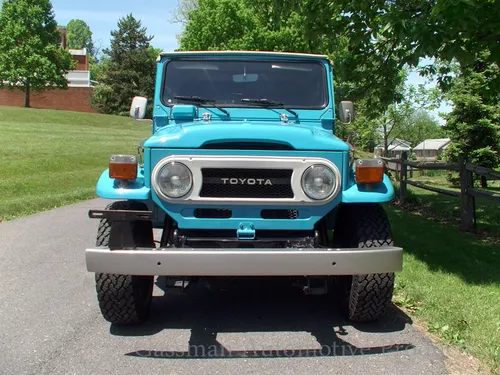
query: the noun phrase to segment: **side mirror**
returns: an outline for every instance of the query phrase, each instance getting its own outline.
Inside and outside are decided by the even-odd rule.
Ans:
[[[354,119],[354,106],[352,102],[350,101],[341,101],[339,104],[338,109],[339,117],[342,122],[347,123],[351,123]]]
[[[138,96],[137,96],[135,97],[134,97],[132,102],[130,112],[130,116],[137,120],[138,119],[144,119],[144,118],[146,114],[147,102],[147,98]]]

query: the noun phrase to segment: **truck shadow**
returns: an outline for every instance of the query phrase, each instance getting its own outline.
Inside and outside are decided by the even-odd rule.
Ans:
[[[343,319],[329,296],[306,296],[298,289],[279,279],[269,279],[249,280],[237,280],[225,290],[209,290],[201,284],[189,287],[183,295],[175,294],[168,290],[164,296],[154,297],[149,318],[143,325],[126,327],[111,325],[110,333],[119,336],[145,336],[154,335],[164,330],[177,329],[190,330],[191,335],[186,350],[179,351],[143,349],[124,354],[128,356],[173,359],[222,358],[270,358],[293,357],[347,356],[378,354],[412,350],[415,346],[410,343],[398,343],[382,346],[358,347],[343,340],[353,328],[359,331],[385,333],[403,331],[407,324],[412,324],[411,319],[393,305],[385,318],[376,323],[354,324]],[[228,351],[217,339],[218,333],[251,333],[254,332],[309,332],[318,343],[314,348],[292,349],[246,350]]]

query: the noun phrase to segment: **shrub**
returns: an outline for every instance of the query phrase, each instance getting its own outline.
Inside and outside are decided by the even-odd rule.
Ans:
[[[457,173],[456,173],[449,171],[447,174],[447,181],[453,185],[455,187],[459,187],[460,185],[460,175]]]

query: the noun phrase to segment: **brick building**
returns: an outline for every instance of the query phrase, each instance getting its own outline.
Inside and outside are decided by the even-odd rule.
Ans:
[[[40,93],[31,92],[30,97],[30,104],[32,108],[55,109],[83,112],[95,112],[90,105],[90,100],[92,93],[92,82],[91,84],[87,49],[69,49],[68,51],[73,57],[77,61],[77,65],[74,70],[68,72],[66,76],[68,80],[68,89],[50,89]],[[0,88],[0,106],[24,106],[24,92],[20,90],[10,90],[6,88]],[[59,43],[62,49],[67,47],[66,40],[66,28],[60,28],[59,30],[61,37]]]

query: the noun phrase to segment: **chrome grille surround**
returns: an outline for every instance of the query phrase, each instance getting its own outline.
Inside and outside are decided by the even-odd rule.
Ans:
[[[157,163],[152,172],[151,183],[153,189],[161,200],[172,203],[193,204],[206,204],[271,205],[275,206],[292,204],[299,205],[323,205],[333,200],[341,190],[341,173],[335,164],[325,158],[307,157],[276,157],[252,156],[177,155],[170,155]],[[293,192],[293,198],[254,198],[244,197],[240,198],[230,197],[201,197],[200,193],[203,186],[203,178],[202,169],[206,168],[221,169],[255,169],[260,167],[265,170],[272,169],[281,170],[288,169],[293,170],[291,178],[291,185]],[[193,177],[193,185],[190,193],[181,198],[170,198],[162,193],[157,182],[157,176],[161,168],[166,164],[173,161],[182,163],[190,169]],[[301,181],[304,172],[311,166],[316,164],[323,164],[332,169],[335,174],[335,187],[332,193],[328,198],[321,200],[315,200],[308,197],[302,189]]]

